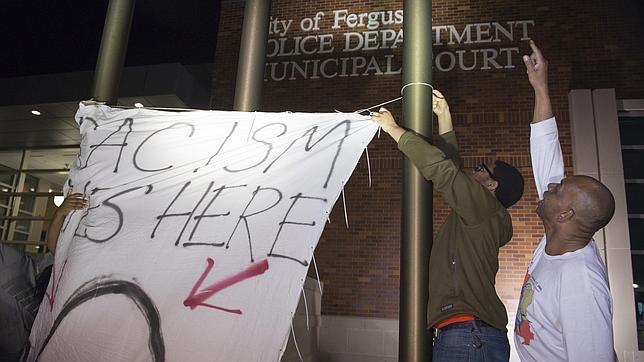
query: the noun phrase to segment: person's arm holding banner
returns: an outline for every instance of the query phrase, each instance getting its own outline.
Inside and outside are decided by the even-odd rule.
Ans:
[[[437,90],[433,90],[433,112],[438,116],[439,135],[442,136],[447,133],[453,131],[453,127],[451,115],[448,105],[442,93]],[[378,112],[373,112],[372,119],[387,133],[398,143],[401,137],[407,130],[399,126],[387,108],[381,107]]]
[[[60,207],[58,207],[54,213],[53,217],[47,230],[47,247],[52,254],[55,254],[56,246],[60,231],[67,215],[74,210],[79,210],[85,208],[88,204],[87,200],[82,193],[73,193],[68,195],[63,202]]]

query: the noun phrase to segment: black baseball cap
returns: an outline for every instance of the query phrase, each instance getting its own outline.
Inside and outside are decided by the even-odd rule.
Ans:
[[[491,177],[498,182],[498,185],[495,192],[497,200],[506,208],[510,207],[521,199],[524,189],[524,179],[520,172],[513,166],[501,160],[495,160],[495,166],[492,172]]]

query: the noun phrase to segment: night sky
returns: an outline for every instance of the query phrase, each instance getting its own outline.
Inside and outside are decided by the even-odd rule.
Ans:
[[[109,0],[57,0],[43,1],[21,0],[1,0],[0,5],[0,78],[29,75],[91,70],[95,68],[107,8]],[[125,66],[178,62],[184,64],[212,63],[214,59],[220,4],[218,0],[137,0],[131,30]]]

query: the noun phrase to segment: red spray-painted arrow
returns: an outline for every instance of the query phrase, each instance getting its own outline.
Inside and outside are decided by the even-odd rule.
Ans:
[[[203,303],[208,299],[218,292],[230,286],[245,280],[262,274],[267,271],[269,267],[267,258],[252,264],[242,271],[215,283],[197,292],[214,266],[214,260],[211,258],[207,258],[207,264],[206,268],[193,287],[188,296],[183,302],[184,306],[194,309],[198,306],[203,306],[231,313],[242,314],[241,309],[230,309],[217,306],[211,304]]]

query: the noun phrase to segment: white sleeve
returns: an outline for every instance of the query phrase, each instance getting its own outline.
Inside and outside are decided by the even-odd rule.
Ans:
[[[611,298],[607,288],[592,286],[585,295],[579,294],[569,297],[560,298],[560,320],[563,333],[563,341],[568,361],[582,361],[586,362],[599,361],[614,361],[614,352],[612,318],[612,307]],[[562,291],[568,289],[577,289],[580,285],[572,286],[564,282],[561,286]]]
[[[552,118],[539,122],[531,124],[531,128],[530,147],[533,172],[539,199],[543,199],[543,194],[547,189],[548,183],[559,183],[564,177],[564,166],[560,143],[559,141],[556,121],[553,116]]]

